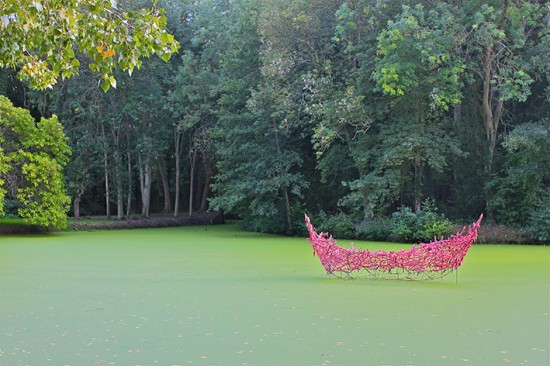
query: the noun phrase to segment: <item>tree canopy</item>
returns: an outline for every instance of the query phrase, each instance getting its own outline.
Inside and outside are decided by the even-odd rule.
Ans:
[[[283,233],[300,233],[304,210],[349,235],[362,228],[375,236],[377,221],[399,213],[439,212],[459,221],[469,221],[482,213],[498,223],[523,227],[540,239],[547,230],[550,184],[547,172],[547,122],[550,117],[550,53],[549,8],[540,1],[492,0],[442,1],[388,0],[161,0],[153,7],[146,1],[26,1],[22,10],[19,2],[6,1],[2,8],[0,86],[16,105],[28,108],[36,119],[58,115],[73,151],[66,170],[66,180],[73,203],[72,214],[126,217],[153,213],[180,214],[184,205],[188,214],[218,208],[251,229]],[[43,67],[45,78],[36,77],[32,65]],[[168,62],[145,57],[155,52]],[[167,60],[181,43],[183,51]],[[35,25],[46,21],[43,34]],[[0,172],[8,166],[1,160]]]
[[[166,31],[166,18],[161,10],[155,8],[130,11],[121,11],[117,0],[4,0],[0,6],[0,67],[9,67],[19,69],[18,78],[28,81],[31,87],[39,89],[50,88],[57,83],[59,78],[65,79],[78,73],[82,64],[84,55],[88,58],[87,67],[101,76],[101,86],[105,91],[117,85],[113,72],[116,66],[131,73],[142,65],[142,58],[156,53],[166,62],[179,47],[172,34]]]
[[[0,95],[0,215],[4,212],[3,208],[4,200],[7,194],[19,203],[18,213],[20,217],[27,219],[30,223],[53,227],[64,228],[66,224],[66,213],[70,199],[65,193],[63,169],[69,160],[70,150],[61,125],[56,116],[49,118],[43,118],[35,124],[34,119],[26,109],[14,107],[6,97]]]

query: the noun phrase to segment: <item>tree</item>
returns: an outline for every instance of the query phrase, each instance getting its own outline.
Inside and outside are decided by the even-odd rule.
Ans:
[[[60,119],[64,121],[64,131],[70,141],[73,153],[65,171],[65,179],[69,193],[73,199],[73,214],[75,219],[79,219],[81,214],[81,203],[84,196],[95,184],[98,176],[102,176],[100,172],[104,162],[104,155],[100,149],[103,144],[97,142],[101,140],[100,125],[92,122],[97,121],[96,115],[92,112],[95,106],[93,102],[94,94],[81,89],[73,90],[68,85],[64,91],[63,102],[60,107]],[[92,107],[84,103],[91,103]],[[83,82],[78,85],[83,86]]]
[[[530,86],[534,80],[530,73],[532,66],[530,61],[522,50],[530,47],[533,42],[538,42],[539,34],[544,32],[544,26],[548,24],[548,7],[542,4],[520,1],[506,1],[503,6],[494,6],[483,4],[480,8],[466,24],[471,25],[473,31],[471,37],[466,38],[466,44],[475,61],[470,69],[477,75],[482,82],[482,90],[481,94],[482,104],[481,113],[488,143],[487,171],[491,172],[500,127],[505,111],[505,103],[514,100],[524,102],[531,93]]]
[[[33,117],[59,115],[75,152],[67,173],[74,198],[81,197],[83,212],[102,213],[101,201],[129,215],[141,196],[145,211],[181,211],[180,198],[191,211],[206,209],[206,203],[243,219],[245,227],[263,231],[296,232],[303,210],[325,213],[326,220],[348,224],[377,217],[386,217],[403,204],[418,209],[422,200],[430,197],[442,212],[459,220],[492,206],[497,221],[523,225],[535,218],[541,233],[546,226],[546,175],[534,159],[523,165],[519,157],[533,156],[540,146],[536,129],[529,127],[530,121],[548,120],[549,41],[548,10],[540,1],[492,0],[445,1],[387,0],[159,0],[158,5],[166,8],[167,26],[186,50],[166,64],[156,57],[131,76],[113,69],[118,88],[105,94],[98,85],[96,69],[103,58],[119,62],[120,50],[92,47],[95,58],[73,43],[81,72],[68,80],[60,80],[52,91],[30,92],[10,68],[0,70],[0,87],[16,105],[29,108]],[[133,15],[129,28],[134,31],[139,11],[128,10],[147,6],[148,0],[122,1],[104,1],[105,14]],[[506,136],[513,131],[509,138],[518,141],[520,133],[536,144],[513,147]],[[90,2],[72,0],[82,12],[96,17],[89,9]],[[7,19],[0,31],[17,18]]]
[[[142,66],[141,58],[156,54],[166,61],[179,49],[179,43],[165,30],[166,20],[163,11],[153,8],[148,10],[142,9],[135,12],[120,11],[116,0],[4,0],[0,6],[0,67],[19,68],[18,78],[29,81],[32,88],[41,89],[48,88],[56,84],[59,78],[65,79],[78,73],[84,55],[92,60],[87,67],[101,76],[101,86],[105,92],[111,87],[116,87],[116,80],[112,73],[117,66],[131,74],[134,69]]]
[[[50,88],[61,79],[69,78],[79,73],[81,64],[86,64],[88,70],[100,75],[101,88],[105,91],[118,85],[113,73],[117,67],[130,74],[142,65],[142,58],[155,53],[167,62],[180,45],[166,30],[166,19],[162,11],[154,8],[131,11],[121,11],[119,5],[129,10],[130,4],[121,4],[114,0],[30,1],[17,1],[5,0],[0,6],[0,68],[13,68],[19,70],[18,77],[29,82],[30,88],[41,89]],[[58,212],[61,202],[53,202],[48,193],[60,187],[56,182],[62,171],[51,168],[51,183],[46,186],[47,179],[40,184],[33,182],[36,192],[31,192],[29,186],[19,189],[18,198],[26,205],[19,215],[32,218],[43,217],[47,202],[52,206],[48,209]],[[121,154],[119,150],[119,135],[112,135],[116,141],[114,173],[117,191],[118,217],[122,216]],[[18,160],[30,175],[29,165],[36,171],[46,168],[47,160],[36,160],[36,156],[29,153],[10,158],[12,163]],[[78,204],[88,179],[88,173],[83,171],[76,186],[75,208],[78,212]],[[105,152],[105,168],[106,201],[109,207],[109,187],[108,156]],[[20,141],[37,139],[37,133],[30,129],[19,131],[29,136],[19,135]],[[63,227],[58,214],[52,214],[49,221],[41,222],[50,226],[50,221]],[[3,157],[1,165],[2,174],[8,171],[7,158]],[[66,147],[65,138],[60,128],[59,148]],[[45,123],[50,119],[44,119],[35,126],[40,130],[42,124],[52,126],[56,123]],[[12,135],[6,135],[4,141],[13,144]],[[62,166],[67,163],[57,155],[58,165]],[[104,127],[101,134],[106,138]],[[24,162],[25,158],[34,164]],[[6,192],[2,191],[2,198]]]
[[[463,38],[458,34],[456,20],[451,8],[444,3],[438,3],[426,9],[421,3],[411,7],[404,4],[401,11],[393,20],[389,20],[385,28],[381,30],[378,36],[377,54],[379,55],[373,76],[377,83],[378,88],[386,94],[398,97],[411,92],[416,93],[425,104],[427,99],[434,109],[439,108],[446,110],[460,102],[460,77],[464,71],[464,61],[453,52]]]
[[[530,226],[533,215],[538,212],[549,211],[550,171],[550,120],[546,119],[535,123],[526,123],[518,126],[505,137],[502,144],[508,153],[505,159],[504,168],[500,175],[494,178],[491,183],[495,190],[492,206],[494,207],[496,219],[503,223]]]
[[[70,200],[65,194],[62,170],[69,160],[70,151],[63,130],[55,115],[48,119],[42,118],[37,124],[27,110],[20,108],[15,108],[7,98],[0,95],[0,215],[2,212],[4,197],[9,194],[20,202],[22,206],[18,211],[19,215],[31,223],[52,227],[62,228],[66,227],[66,213]]]
[[[185,53],[182,58],[182,62],[176,75],[173,88],[169,91],[166,106],[171,112],[175,121],[174,131],[176,145],[181,144],[184,135],[188,135],[189,147],[188,151],[189,165],[189,196],[188,215],[192,215],[195,207],[194,198],[199,159],[204,157],[203,162],[207,162],[212,154],[208,154],[209,150],[200,148],[208,145],[208,130],[212,128],[215,121],[215,113],[219,96],[218,93],[220,73],[219,61],[215,55],[220,52],[224,52],[218,48],[221,42],[215,41],[210,47],[202,43],[207,41],[194,38],[194,42],[198,45],[197,56],[191,51]],[[179,207],[179,177],[180,165],[179,156],[176,156],[177,188],[177,199]],[[211,166],[206,166],[205,173],[207,174],[206,185],[210,184]],[[179,154],[181,148],[177,146]],[[215,26],[220,25],[214,22]]]
[[[459,148],[454,138],[448,132],[448,124],[424,120],[416,121],[412,118],[406,118],[404,113],[398,118],[378,127],[378,132],[373,136],[369,136],[371,144],[375,140],[374,147],[367,150],[361,160],[364,165],[361,169],[369,172],[356,180],[349,183],[353,193],[347,199],[348,206],[359,206],[365,202],[377,213],[384,213],[398,201],[402,204],[412,205],[416,213],[421,210],[421,202],[426,198],[434,195],[434,189],[426,186],[429,177],[433,177],[445,173],[453,156],[459,156],[464,154]],[[363,202],[351,200],[358,193],[362,193]],[[363,139],[364,144],[369,140]]]
[[[166,157],[171,145],[172,128],[170,117],[163,105],[169,88],[165,85],[172,76],[171,69],[158,60],[149,60],[140,72],[126,80],[125,103],[119,118],[126,119],[127,127],[127,138],[128,149],[126,153],[127,159],[132,155],[137,158],[142,202],[142,213],[144,217],[149,217],[151,208],[151,197],[154,172],[158,171],[161,181],[164,205],[163,209],[164,213],[172,213],[170,186],[166,163]]]
[[[188,214],[192,215],[194,211],[206,209],[207,203],[205,195],[209,195],[209,187],[215,162],[215,157],[210,138],[210,131],[216,122],[220,87],[221,62],[228,47],[229,40],[228,29],[235,14],[228,1],[223,0],[210,0],[197,2],[183,2],[178,4],[180,17],[179,24],[180,33],[185,33],[189,38],[184,41],[190,46],[181,56],[179,66],[168,92],[165,105],[172,115],[175,152],[176,189],[175,210],[174,214],[179,215],[182,167],[187,163],[188,173]],[[187,159],[182,162],[182,156],[185,149]]]
[[[474,119],[483,128],[478,131],[484,131],[484,141],[479,139],[483,153],[472,156],[481,158],[485,170],[475,172],[484,186],[488,183],[494,170],[498,138],[501,133],[504,119],[514,102],[525,102],[529,96],[536,71],[537,49],[536,45],[548,31],[548,7],[537,2],[511,1],[494,1],[484,2],[472,0],[467,2],[458,3],[450,1],[411,6],[403,5],[400,13],[390,20],[378,36],[378,58],[374,74],[378,87],[386,94],[397,98],[424,90],[419,96],[419,101],[429,101],[433,110],[444,112],[454,107],[454,120],[455,124],[470,123],[462,117],[464,105],[475,108]],[[483,193],[487,215],[492,216],[492,190],[486,185]]]
[[[287,232],[291,231],[292,211],[299,203],[302,188],[307,184],[299,171],[302,160],[299,155],[295,137],[290,132],[290,125],[295,123],[295,108],[289,86],[280,83],[284,80],[284,65],[274,66],[266,59],[274,54],[265,55],[262,71],[260,60],[260,35],[258,31],[256,4],[252,1],[242,1],[239,10],[232,13],[235,20],[231,25],[230,30],[229,47],[222,59],[222,76],[219,119],[213,131],[218,153],[217,173],[213,187],[216,196],[211,199],[211,205],[233,214],[239,215],[245,219],[245,223],[250,229],[277,232]],[[271,78],[271,71],[279,75]]]
[[[485,165],[487,172],[491,173],[499,130],[505,111],[505,103],[511,101],[525,102],[531,91],[530,86],[534,79],[530,74],[533,66],[524,51],[539,41],[539,37],[547,32],[548,7],[536,2],[512,1],[483,3],[473,0],[466,3],[439,2],[426,6],[419,4],[414,7],[404,5],[400,14],[388,22],[387,27],[380,34],[378,47],[379,59],[374,76],[383,92],[398,97],[423,84],[430,86],[429,95],[434,109],[448,109],[460,103],[464,97],[463,87],[468,85],[476,89],[480,101],[479,110],[486,135],[487,151]]]

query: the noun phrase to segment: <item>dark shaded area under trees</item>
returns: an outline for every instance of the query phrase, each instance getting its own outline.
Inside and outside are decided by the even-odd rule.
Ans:
[[[183,47],[168,63],[149,58],[130,76],[119,72],[116,88],[103,93],[96,77],[83,65],[81,74],[60,82],[51,90],[33,92],[15,78],[11,70],[1,70],[0,91],[18,105],[30,109],[36,118],[57,115],[67,134],[73,154],[66,170],[67,187],[73,203],[70,215],[104,215],[121,218],[159,213],[175,216],[221,209],[228,216],[242,219],[245,229],[290,234],[302,234],[304,211],[320,223],[318,227],[351,236],[380,239],[408,216],[431,217],[433,222],[446,224],[442,215],[456,222],[468,223],[484,211],[489,222],[521,229],[528,241],[550,241],[550,95],[549,78],[550,40],[548,7],[539,1],[428,1],[236,0],[163,0],[158,5],[167,9],[168,27]]]

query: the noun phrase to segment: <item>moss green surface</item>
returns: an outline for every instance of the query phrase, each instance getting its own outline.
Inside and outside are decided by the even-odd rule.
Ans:
[[[459,271],[457,285],[455,274],[433,282],[407,282],[362,279],[352,280],[328,278],[305,239],[279,237],[241,232],[235,226],[195,227],[99,232],[71,232],[39,237],[0,237],[0,365],[333,365],[549,365],[550,323],[550,248],[541,246],[473,246]],[[397,244],[370,244],[370,248],[398,249]]]

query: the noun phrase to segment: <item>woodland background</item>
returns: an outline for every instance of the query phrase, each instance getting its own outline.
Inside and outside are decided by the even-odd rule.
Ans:
[[[27,108],[35,118],[57,116],[67,135],[72,154],[65,171],[65,183],[72,201],[71,216],[105,215],[120,218],[161,213],[174,216],[221,209],[228,216],[242,219],[245,229],[288,234],[302,233],[304,211],[316,218],[320,227],[343,235],[379,239],[396,233],[396,223],[414,220],[436,224],[467,223],[485,212],[488,222],[520,229],[533,241],[550,241],[550,77],[549,5],[539,1],[271,0],[162,0],[156,5],[165,9],[169,28],[182,47],[167,63],[157,58],[145,59],[139,71],[116,74],[117,86],[104,93],[96,76],[83,62],[80,74],[43,91],[31,90],[11,69],[0,69],[0,92],[17,106]],[[16,214],[19,203],[7,194],[4,205],[7,214]],[[151,6],[150,1],[119,2],[119,8]]]

